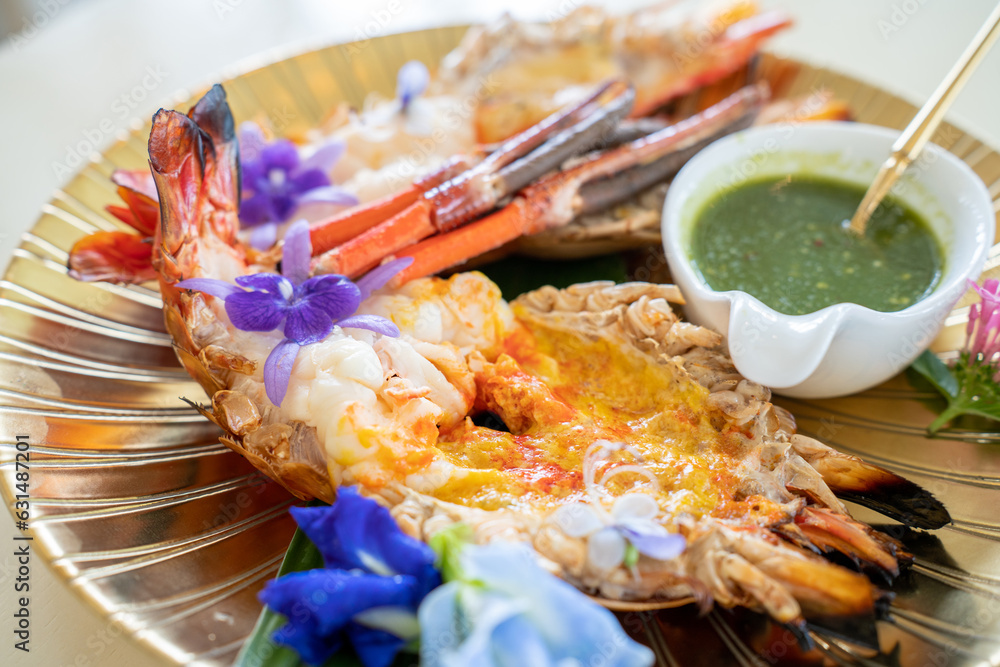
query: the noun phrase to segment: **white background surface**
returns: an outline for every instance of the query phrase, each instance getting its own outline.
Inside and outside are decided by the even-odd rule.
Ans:
[[[579,4],[573,0],[513,0],[509,2],[457,0],[394,0],[395,13],[386,12],[391,0],[297,0],[278,2],[263,0],[174,0],[167,2],[112,0],[79,0],[66,7],[56,0],[18,26],[20,32],[0,46],[0,260],[2,266],[53,190],[70,178],[61,167],[79,142],[92,139],[101,149],[114,141],[116,135],[193,88],[240,72],[240,62],[271,49],[276,56],[326,44],[362,38],[380,12],[391,19],[377,34],[490,19],[506,8],[522,18],[541,18]],[[841,0],[837,2],[814,0],[760,0],[764,6],[786,8],[798,24],[771,43],[770,49],[854,75],[919,104],[927,97],[992,9],[996,0]],[[14,571],[12,528],[7,513],[0,513],[0,665],[158,666],[164,663],[132,642],[92,611],[35,557],[31,568],[31,654],[13,650]],[[992,144],[1000,147],[1000,48],[988,57],[953,109],[949,119]],[[152,84],[141,100],[129,92],[144,81]],[[625,8],[645,3],[627,0],[607,4]]]

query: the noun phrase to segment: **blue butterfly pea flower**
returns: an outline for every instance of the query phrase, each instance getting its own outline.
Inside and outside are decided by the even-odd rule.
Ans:
[[[289,574],[268,584],[259,596],[262,602],[288,618],[288,623],[273,634],[273,641],[293,648],[308,664],[322,664],[349,640],[368,667],[380,667],[390,664],[395,656],[414,636],[399,636],[384,629],[371,626],[378,622],[378,613],[370,613],[369,626],[353,620],[363,612],[381,612],[390,617],[411,614],[416,607],[415,583],[410,576],[385,577],[357,572],[329,570],[314,570]]]
[[[331,507],[292,508],[291,512],[299,526],[316,546],[323,557],[325,566],[330,569],[357,570],[385,577],[407,575],[414,578],[421,598],[442,582],[435,565],[435,554],[429,546],[403,533],[387,510],[374,501],[363,497],[352,487],[343,487],[338,490],[337,501]]]
[[[572,586],[543,570],[524,546],[500,542],[482,546],[466,545],[461,554],[462,576],[441,586],[428,595],[419,610],[421,633],[420,664],[424,667],[455,667],[474,665],[481,667],[587,665],[599,655],[601,664],[610,667],[648,667],[655,660],[651,650],[628,637],[613,614],[592,601]]]
[[[440,584],[440,576],[434,567],[435,555],[428,546],[403,534],[387,510],[350,487],[339,488],[337,501],[331,507],[293,508],[292,514],[303,531],[317,547],[324,559],[325,569],[290,574],[270,582],[260,594],[261,601],[288,618],[288,623],[275,633],[274,641],[294,648],[307,663],[320,665],[349,641],[366,667],[388,667],[400,650],[414,642],[419,636],[417,609],[428,592]]]

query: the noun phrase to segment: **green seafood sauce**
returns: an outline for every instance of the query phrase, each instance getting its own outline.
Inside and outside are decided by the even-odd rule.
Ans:
[[[873,215],[862,238],[845,228],[865,193],[863,188],[842,182],[804,176],[794,176],[748,182],[726,190],[707,203],[696,218],[692,234],[691,259],[696,270],[714,291],[738,290],[749,293],[776,311],[791,315],[804,315],[834,304],[848,302],[885,312],[903,310],[931,293],[940,280],[944,268],[941,247],[925,221],[912,210],[894,198],[886,198]]]

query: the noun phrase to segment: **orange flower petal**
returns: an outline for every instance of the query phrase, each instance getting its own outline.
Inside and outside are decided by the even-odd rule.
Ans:
[[[144,239],[132,233],[116,231],[114,232],[98,232],[83,238],[74,245],[70,252],[69,263],[69,275],[75,279],[88,282],[103,281],[134,284],[157,278],[152,263],[152,246],[151,239]]]

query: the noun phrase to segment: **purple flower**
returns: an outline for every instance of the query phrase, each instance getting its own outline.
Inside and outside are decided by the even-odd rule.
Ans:
[[[401,108],[405,111],[413,100],[424,92],[430,80],[429,70],[422,62],[414,60],[406,63],[399,69],[397,76],[397,86],[396,95],[400,102]]]
[[[296,145],[285,139],[279,139],[269,144],[265,141],[260,128],[253,123],[242,123],[240,130],[241,167],[243,195],[239,215],[241,222],[247,226],[287,221],[302,205],[320,202],[353,206],[359,202],[353,195],[331,184],[326,174],[345,149],[343,142],[330,142],[321,147],[308,159],[300,161]]]
[[[416,610],[424,597],[442,582],[434,566],[435,554],[428,546],[402,533],[388,511],[372,500],[361,497],[353,487],[341,487],[335,504],[329,507],[295,508],[291,511],[300,528],[315,544],[324,558],[325,569],[290,574],[268,583],[260,595],[262,602],[288,618],[288,623],[274,634],[275,641],[293,648],[309,664],[321,664],[342,647],[349,640],[366,667],[385,667],[390,665],[398,652],[420,636]]]
[[[398,328],[388,319],[373,315],[354,315],[362,300],[412,262],[412,258],[402,258],[378,267],[355,283],[341,275],[308,276],[311,251],[308,222],[301,220],[290,225],[283,247],[282,274],[262,273],[236,277],[236,285],[210,278],[193,278],[176,283],[178,287],[200,291],[224,300],[226,312],[235,328],[245,331],[270,331],[283,327],[285,338],[274,347],[265,362],[263,372],[266,394],[275,406],[279,406],[286,395],[294,362],[300,348],[324,340],[336,326],[367,329],[383,335],[399,336]]]
[[[969,284],[980,296],[982,301],[971,306],[967,327],[966,350],[972,363],[979,363],[987,366],[996,365],[1000,354],[1000,282],[996,279],[989,279],[981,286],[970,280]],[[1000,382],[1000,368],[993,376],[994,382]]]

